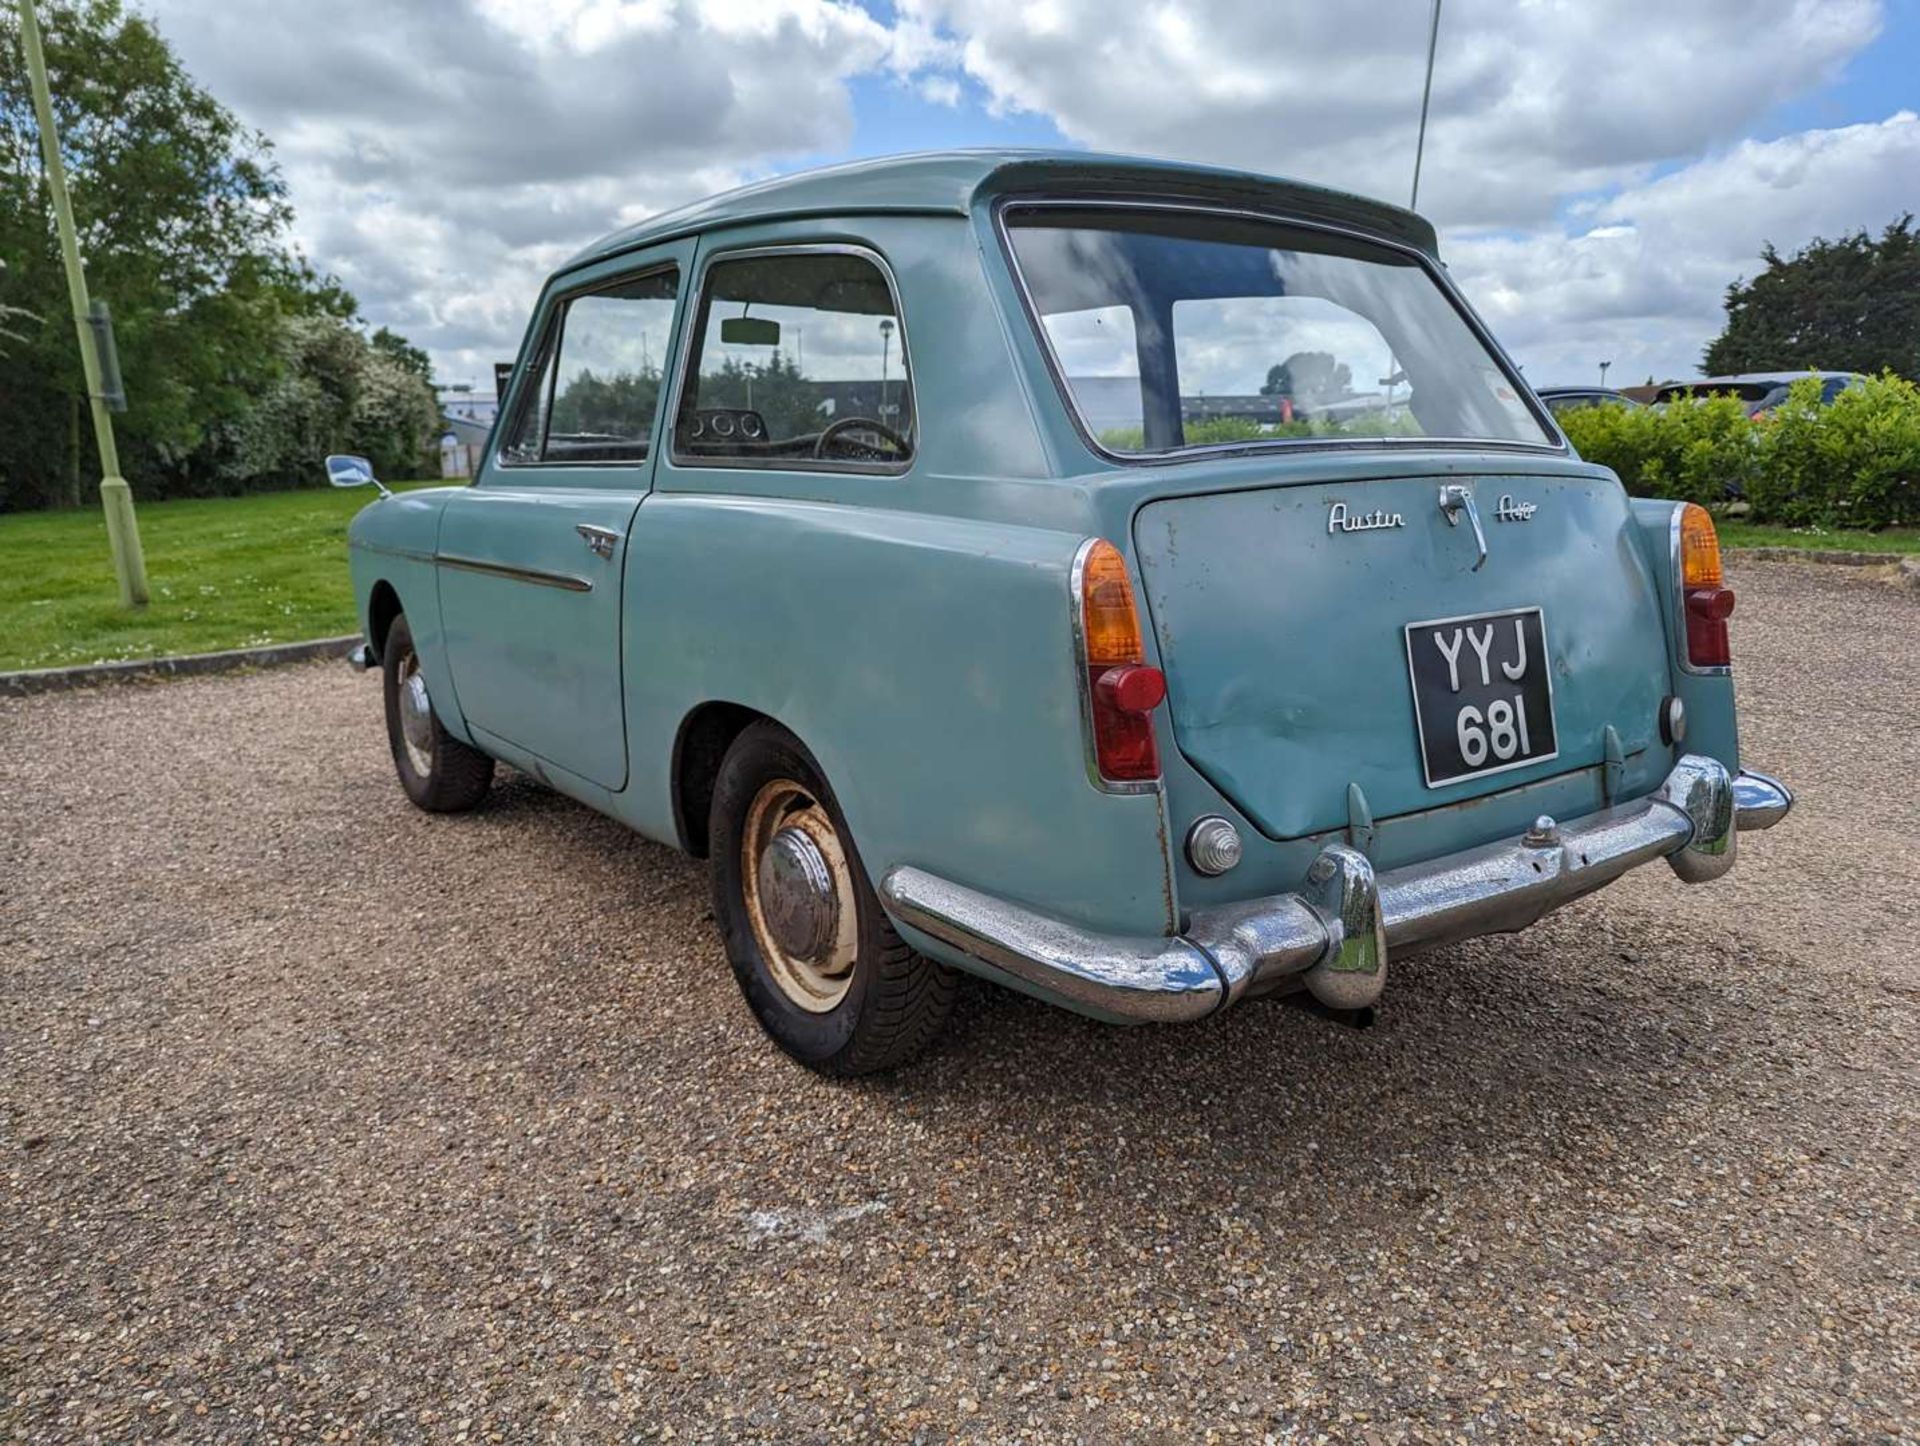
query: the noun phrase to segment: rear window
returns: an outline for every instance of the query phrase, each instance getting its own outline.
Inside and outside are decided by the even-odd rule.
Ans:
[[[1214,214],[1048,206],[1009,209],[1006,220],[1014,258],[1058,371],[1085,428],[1104,449],[1125,454],[1155,454],[1202,446],[1312,440],[1447,439],[1553,446],[1554,440],[1524,398],[1523,390],[1418,257],[1385,245],[1269,222]]]
[[[1622,394],[1609,391],[1591,391],[1587,392],[1556,393],[1542,396],[1542,401],[1557,418],[1579,410],[1601,406],[1612,406],[1630,410],[1638,409],[1642,404]]]
[[[1549,396],[1543,399],[1545,404],[1551,412],[1557,416],[1563,416],[1572,412],[1596,406],[1604,399],[1591,393],[1574,393]]]

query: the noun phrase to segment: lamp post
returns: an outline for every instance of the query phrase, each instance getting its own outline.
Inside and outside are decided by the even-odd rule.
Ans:
[[[59,143],[54,124],[44,56],[34,0],[20,0],[23,46],[31,83],[49,190],[55,214],[102,469],[100,492],[122,607],[137,608],[148,604],[148,587],[131,490],[120,472],[117,450],[103,385],[101,359],[96,348],[87,287]]]
[[[1607,371],[1611,365],[1611,360],[1599,362],[1600,385],[1604,388],[1606,384]]]

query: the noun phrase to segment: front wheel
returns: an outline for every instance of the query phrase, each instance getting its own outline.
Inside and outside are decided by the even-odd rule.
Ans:
[[[459,812],[475,808],[489,791],[495,761],[449,734],[434,711],[405,615],[393,621],[382,649],[383,689],[387,730],[397,775],[411,801],[430,812]]]
[[[742,732],[722,762],[711,805],[709,839],[714,911],[736,979],[763,1029],[792,1057],[825,1075],[852,1076],[888,1069],[915,1057],[935,1039],[953,1005],[955,972],[918,954],[897,935],[874,894],[835,800],[810,755],[791,734],[771,723],[757,723]]]

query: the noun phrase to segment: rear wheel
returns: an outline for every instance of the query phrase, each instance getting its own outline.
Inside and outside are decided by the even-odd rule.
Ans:
[[[434,711],[405,615],[393,621],[382,649],[383,694],[390,747],[399,779],[413,803],[434,813],[472,810],[489,792],[495,761],[449,734]]]
[[[708,840],[714,911],[737,982],[763,1028],[791,1056],[823,1074],[850,1076],[888,1069],[917,1056],[936,1037],[952,1006],[957,982],[953,971],[918,954],[900,939],[877,901],[832,793],[805,747],[783,729],[764,721],[746,728],[723,759],[712,802]]]

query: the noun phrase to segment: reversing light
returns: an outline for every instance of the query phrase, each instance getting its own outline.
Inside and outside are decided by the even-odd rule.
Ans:
[[[1208,876],[1218,876],[1236,867],[1242,858],[1243,844],[1237,828],[1228,820],[1215,814],[1198,819],[1188,832],[1186,843],[1189,858],[1196,872]]]
[[[1685,636],[1685,661],[1691,669],[1720,669],[1730,666],[1730,639],[1727,622],[1734,608],[1734,593],[1725,586],[1721,554],[1716,531],[1710,515],[1696,503],[1683,504],[1679,518],[1678,568]]]
[[[1659,720],[1662,739],[1667,745],[1677,745],[1684,742],[1687,731],[1687,721],[1684,701],[1676,695],[1670,695],[1665,698],[1661,707]]]
[[[1166,681],[1160,670],[1146,664],[1144,645],[1132,588],[1123,557],[1111,543],[1096,538],[1085,544],[1080,562],[1079,612],[1084,680],[1096,765],[1103,780],[1133,784],[1158,779],[1160,771],[1151,715],[1166,697]]]

